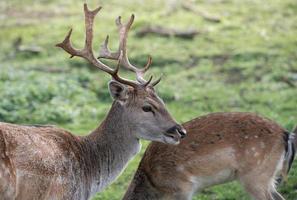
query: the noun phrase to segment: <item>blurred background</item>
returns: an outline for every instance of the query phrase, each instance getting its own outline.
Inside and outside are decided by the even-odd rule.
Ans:
[[[165,1],[151,0],[106,0],[94,1],[88,0],[89,7],[93,9],[99,5],[104,6],[96,18],[93,49],[97,51],[108,33],[110,37],[110,48],[116,50],[118,43],[117,31],[114,21],[120,14],[126,22],[133,12],[136,16],[128,42],[129,55],[131,62],[138,66],[145,65],[148,54],[154,58],[150,73],[157,77],[163,73],[163,79],[157,88],[173,116],[181,122],[185,122],[200,115],[212,112],[231,111],[250,111],[274,119],[290,131],[297,123],[297,0],[190,0],[186,1],[172,0]],[[108,92],[107,83],[110,77],[89,65],[82,59],[78,58],[69,59],[69,55],[53,45],[63,40],[70,27],[74,28],[72,40],[76,47],[82,47],[84,43],[84,29],[83,0],[0,0],[0,121],[24,124],[54,124],[80,135],[86,134],[95,128],[107,113],[112,101]],[[148,143],[143,141],[142,153],[129,163],[128,167],[117,181],[95,197],[96,200],[116,200],[122,197],[136,169],[142,154]],[[248,198],[242,189],[236,183],[232,183],[207,189],[195,196],[194,200],[244,200]],[[289,181],[281,186],[280,190],[288,200],[297,200],[297,160],[294,166],[289,176]],[[133,74],[122,71],[123,76],[132,78]]]

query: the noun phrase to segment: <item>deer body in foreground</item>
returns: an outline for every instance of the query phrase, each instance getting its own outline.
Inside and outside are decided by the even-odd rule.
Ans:
[[[151,60],[147,64],[144,69],[139,69],[130,64],[127,56],[126,45],[126,39],[133,20],[133,14],[128,24],[122,24],[119,17],[117,23],[120,33],[120,44],[118,53],[110,53],[107,47],[107,39],[104,44],[100,56],[104,58],[119,60],[118,66],[114,70],[95,58],[92,49],[93,34],[92,29],[94,18],[100,8],[91,11],[84,5],[86,29],[86,40],[84,49],[80,50],[74,49],[70,42],[71,30],[63,42],[57,45],[65,50],[72,56],[82,57],[101,70],[111,75],[113,79],[109,84],[109,89],[114,101],[109,112],[99,127],[86,136],[78,137],[60,128],[49,126],[26,126],[4,123],[0,123],[0,200],[7,200],[15,199],[20,200],[39,200],[43,199],[60,200],[75,200],[88,199],[95,193],[100,191],[114,180],[121,172],[130,159],[140,150],[139,138],[173,144],[177,144],[185,134],[184,130],[171,116],[166,109],[164,103],[157,95],[153,88],[160,80],[153,82],[144,80],[143,75],[148,68]],[[137,81],[128,80],[120,77],[118,73],[120,64],[137,74]]]
[[[254,199],[259,200],[283,200],[283,197],[276,191],[275,187],[276,179],[281,177],[285,178],[293,161],[297,143],[297,137],[296,137],[274,122],[254,114],[248,113],[214,113],[194,119],[183,124],[187,132],[187,136],[178,146],[171,146],[154,142],[149,145],[130,185],[123,199],[128,200],[187,200],[191,199],[194,193],[211,186],[237,180]],[[297,133],[297,127],[294,132]]]

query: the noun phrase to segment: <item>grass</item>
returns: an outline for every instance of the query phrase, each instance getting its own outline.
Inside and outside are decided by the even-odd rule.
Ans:
[[[128,43],[131,61],[139,65],[144,64],[149,53],[153,57],[152,74],[157,75],[164,74],[164,78],[158,88],[159,94],[165,101],[172,115],[182,123],[203,114],[221,111],[247,111],[256,112],[277,121],[290,131],[297,123],[297,51],[297,3],[293,0],[250,1],[230,0],[193,1],[198,8],[211,14],[220,16],[221,23],[212,23],[195,14],[179,8],[169,16],[163,17],[170,5],[164,2],[155,0],[123,1],[103,0],[99,2],[103,7],[96,21],[94,46],[96,50],[107,34],[110,34],[110,49],[117,49],[117,35],[114,19],[120,14],[126,21],[132,12],[137,16]],[[0,120],[15,123],[26,123],[56,124],[79,134],[86,134],[97,126],[109,109],[111,102],[107,88],[108,76],[86,64],[84,60],[77,58],[71,59],[62,51],[53,46],[62,40],[70,27],[74,28],[72,41],[80,48],[83,44],[83,24],[82,1],[76,0],[22,0],[5,0],[0,2],[0,58],[1,62],[0,81]],[[186,40],[172,37],[166,38],[149,35],[143,38],[137,38],[134,33],[145,25],[149,24],[184,29],[182,28],[195,27],[203,32],[192,40]],[[102,193],[96,195],[95,200],[106,200],[121,199],[130,181],[148,142],[144,142],[142,152],[130,163],[122,175]],[[249,199],[236,182],[210,188],[195,196],[195,200],[240,200]],[[295,162],[287,183],[281,186],[280,190],[288,200],[295,200],[297,196],[297,163]],[[13,43],[17,37],[21,37],[25,46],[37,45],[44,50],[37,55],[24,52],[14,53]],[[94,8],[99,3],[90,1],[90,6]],[[127,72],[123,72],[128,77],[132,77]]]

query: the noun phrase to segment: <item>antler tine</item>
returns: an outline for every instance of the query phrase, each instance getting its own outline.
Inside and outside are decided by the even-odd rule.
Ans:
[[[129,85],[135,88],[138,87],[139,84],[135,82],[133,82],[129,80],[122,78],[118,75],[119,70],[121,65],[121,61],[123,57],[122,51],[121,50],[120,55],[118,61],[117,67],[116,68],[112,74],[111,74],[114,80],[115,80],[124,84]],[[133,85],[131,84],[132,82],[133,84]]]
[[[121,50],[123,53],[123,58],[121,62],[122,65],[127,69],[135,73],[136,73],[137,81],[141,83],[143,86],[148,85],[146,80],[144,79],[144,75],[145,73],[149,68],[152,62],[152,59],[149,55],[147,63],[144,67],[144,68],[140,69],[132,65],[129,60],[127,50],[127,41],[128,33],[133,23],[135,16],[132,14],[129,20],[125,25],[121,21],[121,17],[119,16],[116,20],[115,22],[118,28],[119,32],[119,47],[117,52],[111,52],[108,47],[108,40],[109,38],[107,37],[104,42],[101,46],[100,54],[98,58],[102,58],[111,59],[115,60],[118,59],[119,53]]]
[[[75,57],[73,56],[77,56],[81,54],[81,51],[73,48],[71,44],[70,39],[72,33],[72,29],[70,29],[65,38],[61,43],[56,44],[56,46],[62,48],[71,55],[70,58]]]
[[[84,5],[85,21],[85,45],[83,49],[75,49],[72,45],[70,39],[72,31],[72,28],[66,36],[63,42],[60,43],[55,46],[62,48],[63,49],[71,55],[71,58],[75,56],[78,56],[83,58],[87,60],[92,64],[97,67],[101,70],[108,73],[109,74],[116,80],[124,84],[129,85],[133,87],[138,87],[139,84],[137,82],[125,79],[118,76],[118,73],[120,65],[119,64],[115,70],[114,70],[97,59],[94,56],[92,48],[93,34],[93,25],[94,19],[96,15],[100,10],[103,7],[99,7],[92,11],[88,9],[86,2]],[[119,59],[119,63],[121,63],[122,58],[121,53],[120,51],[117,59]],[[108,37],[107,40],[108,42]]]
[[[153,78],[153,76],[150,76],[149,80],[145,83],[144,82],[143,86],[146,87],[149,85]]]
[[[159,78],[150,84],[152,87],[156,86],[162,79],[162,74]]]
[[[109,59],[116,60],[119,58],[120,54],[119,50],[118,52],[111,52],[109,48],[108,47],[109,35],[107,35],[105,40],[104,41],[101,45],[100,48],[100,52],[98,57],[97,57],[98,59],[103,58]]]
[[[97,14],[101,9],[103,7],[99,7],[92,11],[88,9],[88,7],[86,3],[84,4],[85,22],[86,33],[85,44],[85,50],[90,51],[87,53],[92,53],[92,49],[93,31],[93,25],[94,19]]]

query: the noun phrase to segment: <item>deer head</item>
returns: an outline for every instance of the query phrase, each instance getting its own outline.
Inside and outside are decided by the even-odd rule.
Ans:
[[[127,36],[134,19],[134,15],[133,14],[127,24],[122,24],[120,16],[116,21],[119,32],[119,47],[117,52],[111,52],[108,48],[108,35],[101,47],[100,53],[98,58],[95,57],[92,49],[93,31],[93,26],[94,18],[101,8],[100,7],[92,11],[84,3],[85,23],[86,34],[85,41],[85,45],[83,49],[75,49],[70,42],[70,38],[72,31],[71,29],[62,43],[57,44],[57,46],[62,48],[71,55],[71,58],[75,56],[82,57],[101,70],[111,75],[112,79],[109,83],[109,90],[111,95],[114,100],[113,107],[118,106],[124,119],[129,126],[133,128],[133,134],[138,138],[162,142],[170,144],[178,144],[180,139],[186,135],[186,131],[172,117],[167,110],[164,103],[154,90],[154,86],[160,82],[161,78],[157,79],[156,81],[152,81],[152,76],[147,80],[145,80],[144,75],[149,68],[152,61],[151,57],[148,58],[148,61],[144,68],[140,69],[132,65],[129,61],[126,48],[127,44]],[[120,77],[118,73],[121,66],[123,66],[136,74],[136,81],[127,79]],[[118,61],[117,67],[114,69],[108,66],[99,60],[101,58],[109,59]]]

